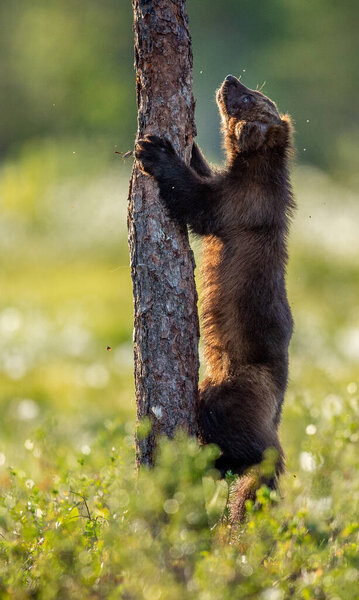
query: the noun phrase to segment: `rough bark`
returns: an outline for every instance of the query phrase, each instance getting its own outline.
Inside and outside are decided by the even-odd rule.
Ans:
[[[160,434],[172,437],[177,428],[182,428],[190,434],[196,434],[196,413],[198,378],[198,341],[199,333],[193,255],[189,245],[187,231],[181,230],[170,221],[159,200],[156,182],[140,173],[135,163],[130,184],[128,221],[130,253],[134,300],[134,339],[135,385],[138,422],[148,416],[152,424],[151,433],[144,439],[137,439],[137,463],[152,464],[156,438]],[[192,51],[185,0],[133,0],[138,118],[137,139],[149,133],[168,137],[184,160],[188,161],[195,132],[192,87]]]

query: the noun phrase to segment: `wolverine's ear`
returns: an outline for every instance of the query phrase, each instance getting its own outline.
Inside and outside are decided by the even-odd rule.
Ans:
[[[266,134],[266,144],[271,148],[276,146],[283,147],[290,146],[292,142],[293,132],[293,127],[291,123],[290,117],[287,115],[282,115],[280,124],[275,124],[268,127]]]

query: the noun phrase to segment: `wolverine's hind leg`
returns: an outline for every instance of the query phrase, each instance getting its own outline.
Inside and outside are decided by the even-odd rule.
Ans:
[[[256,503],[256,491],[264,484],[272,490],[278,490],[278,484],[279,476],[283,470],[283,458],[276,465],[275,472],[272,476],[268,477],[255,468],[248,473],[239,478],[233,485],[230,495],[230,501],[229,505],[230,521],[234,524],[243,520],[245,516],[246,503],[249,499]]]
[[[263,461],[266,449],[273,448],[276,455],[274,459],[273,472],[269,474],[262,474],[250,479],[246,476],[237,483],[232,501],[232,513],[242,514],[246,500],[255,497],[256,490],[262,483],[266,483],[269,487],[276,487],[277,478],[283,469],[283,452],[280,444],[274,419],[276,411],[275,402],[275,397],[270,388],[263,384],[263,373],[254,372],[249,369],[244,369],[241,376],[232,381],[228,380],[216,385],[211,385],[210,381],[205,381],[201,389],[199,413],[199,424],[200,434],[204,442],[217,444],[223,452],[216,465],[223,477],[227,470],[242,476],[250,467],[257,465]]]
[[[206,380],[201,387],[199,413],[199,424],[200,434],[204,442],[217,444],[223,452],[218,462],[218,466],[222,473],[229,469],[238,474],[243,474],[250,466],[260,463],[263,459],[265,450],[269,448],[276,449],[280,458],[283,454],[279,441],[274,419],[276,411],[274,394],[271,398],[271,391],[262,387],[259,374],[255,377],[251,371],[245,370],[242,375],[234,380],[227,380],[219,384],[212,385],[210,381]]]

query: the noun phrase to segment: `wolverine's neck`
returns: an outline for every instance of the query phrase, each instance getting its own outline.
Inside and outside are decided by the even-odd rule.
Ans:
[[[266,181],[269,175],[272,176],[277,172],[282,173],[287,170],[287,154],[284,148],[276,149],[260,149],[255,152],[245,152],[227,153],[227,159],[228,173],[233,177],[237,177],[241,178],[245,175],[252,177],[256,180]]]

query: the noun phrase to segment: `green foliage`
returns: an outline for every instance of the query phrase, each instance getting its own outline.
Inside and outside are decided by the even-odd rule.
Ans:
[[[295,472],[289,471],[283,479],[283,500],[264,487],[258,492],[261,508],[249,507],[247,522],[237,528],[230,528],[224,515],[227,487],[212,466],[217,450],[211,447],[199,448],[196,442],[179,436],[173,441],[162,440],[155,469],[142,469],[137,475],[133,468],[133,438],[123,435],[119,427],[99,433],[88,455],[80,457],[69,469],[53,454],[48,453],[44,440],[36,442],[46,457],[37,480],[30,479],[31,459],[27,464],[28,472],[10,468],[0,503],[0,593],[3,598],[157,598],[181,599],[280,598],[355,598],[359,573],[357,546],[359,534],[358,513],[359,486],[357,474],[358,404],[346,395],[342,400],[342,413],[319,421],[317,435],[303,444],[302,468]],[[48,436],[56,437],[50,429]]]
[[[358,218],[358,196],[314,169],[297,168],[295,186],[299,207],[291,240],[288,285],[296,326],[290,354],[290,380],[280,433],[287,456],[287,470],[282,480],[281,498],[264,487],[259,491],[260,509],[248,505],[248,522],[234,530],[228,527],[226,506],[233,474],[221,481],[213,467],[216,448],[199,449],[193,440],[179,438],[161,444],[156,469],[134,472],[135,412],[132,369],[132,298],[125,229],[127,186],[132,159],[125,164],[113,150],[128,151],[136,128],[130,3],[63,0],[55,2],[19,0],[0,4],[2,71],[0,91],[3,118],[0,130],[4,159],[0,173],[0,264],[2,276],[0,312],[0,598],[165,600],[287,599],[349,599],[358,597],[359,475],[357,458],[359,441]],[[205,148],[212,151],[218,139],[215,103],[207,101],[227,71],[243,75],[250,87],[268,80],[266,89],[296,120],[299,159],[335,167],[335,174],[357,177],[355,78],[357,5],[350,1],[309,3],[274,0],[265,6],[257,1],[210,3],[188,2],[194,46],[198,130]]]
[[[0,381],[2,418],[0,424],[0,598],[34,598],[214,600],[258,598],[266,600],[358,597],[359,477],[357,462],[359,435],[357,292],[359,284],[357,222],[357,199],[336,186],[320,172],[299,169],[295,181],[299,207],[291,240],[288,284],[296,325],[290,356],[291,380],[284,408],[281,436],[287,456],[287,470],[282,480],[281,499],[264,487],[259,491],[260,509],[248,506],[248,522],[234,531],[228,527],[226,506],[233,475],[221,482],[213,468],[215,448],[199,449],[194,441],[180,438],[162,443],[155,470],[134,473],[134,411],[132,368],[132,303],[125,230],[125,199],[129,169],[120,162],[98,161],[95,148],[78,140],[70,145],[49,140],[24,148],[20,156],[4,164],[0,185],[4,201],[0,224],[0,262],[3,276],[0,304]]]
[[[128,137],[132,133],[135,119],[135,95],[130,90],[132,71],[132,37],[131,8],[129,3],[122,3],[121,9],[114,0],[104,0],[100,4],[93,0],[64,0],[60,2],[47,2],[36,0],[30,4],[25,0],[18,0],[14,3],[2,3],[0,8],[1,30],[0,52],[2,56],[3,74],[0,90],[0,100],[7,117],[1,124],[1,143],[3,149],[16,142],[45,135],[104,134]],[[121,117],[121,113],[131,115],[130,119]]]
[[[218,116],[213,93],[228,72],[242,77],[251,88],[267,83],[263,90],[276,100],[281,111],[290,113],[296,123],[299,161],[319,165],[355,182],[358,158],[358,105],[357,101],[358,5],[354,0],[305,2],[301,0],[270,0],[264,4],[261,0],[224,0],[220,3],[187,0],[194,53],[194,81],[197,104],[196,116],[200,141],[206,151],[219,157]],[[132,11],[130,1],[106,0],[55,0],[48,2],[41,0],[17,0],[0,4],[0,48],[2,71],[0,86],[0,111],[7,116],[0,122],[0,149],[4,152],[21,145],[26,140],[42,137],[70,138],[80,136],[89,138],[107,137],[109,146],[119,143],[124,152],[132,147],[136,126],[135,78],[133,67]]]

